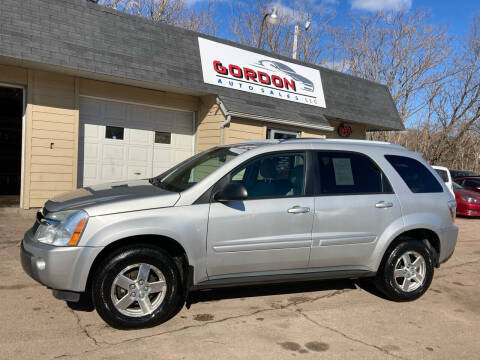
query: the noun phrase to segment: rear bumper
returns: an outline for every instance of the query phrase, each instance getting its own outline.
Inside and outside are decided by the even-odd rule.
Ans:
[[[59,247],[45,244],[33,241],[33,235],[30,229],[25,235],[21,245],[20,255],[22,267],[29,276],[38,282],[52,289],[70,292],[84,292],[90,268],[96,256],[101,250],[101,248],[87,247]],[[60,291],[58,296],[62,296]]]
[[[439,259],[440,264],[445,262],[452,256],[457,242],[459,228],[455,226],[451,226],[442,230],[440,234],[441,240],[441,247]]]

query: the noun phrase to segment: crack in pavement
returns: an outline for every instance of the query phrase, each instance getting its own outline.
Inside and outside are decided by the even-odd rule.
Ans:
[[[88,332],[79,325],[86,335],[94,341],[97,346],[95,349],[87,350],[79,353],[71,354],[64,354],[54,357],[54,359],[72,357],[98,351],[99,350],[107,349],[108,347],[121,345],[127,343],[134,343],[143,340],[184,331],[185,330],[205,327],[211,325],[241,318],[250,317],[262,313],[286,309],[292,306],[296,306],[300,304],[311,303],[320,300],[330,298],[355,289],[342,289],[340,290],[336,290],[329,294],[313,298],[309,298],[308,300],[304,300],[288,302],[287,304],[269,308],[259,309],[253,312],[246,314],[242,314],[226,317],[218,320],[206,322],[201,324],[189,325],[183,327],[162,332],[154,334],[141,336],[114,343],[104,342],[99,342],[94,338],[88,334]],[[78,320],[80,318],[75,314]]]
[[[405,360],[409,360],[399,355],[394,354],[383,348],[379,346],[365,342],[365,341],[352,337],[346,334],[341,331],[326,325],[323,325],[311,318],[307,315],[299,308],[297,312],[307,320],[319,327],[323,328],[342,336],[346,339],[369,347],[378,350],[387,355],[400,359]]]
[[[75,311],[69,308],[67,308],[74,316],[76,319],[77,324],[80,329],[84,334],[84,335],[92,341],[96,347],[100,347],[101,345],[99,344],[101,344],[95,337],[90,334],[86,328],[82,326],[80,317],[78,315]],[[64,355],[59,356],[60,357]]]

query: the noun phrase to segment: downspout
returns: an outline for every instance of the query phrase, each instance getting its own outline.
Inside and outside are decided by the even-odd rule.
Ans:
[[[224,143],[224,128],[229,126],[231,122],[231,116],[226,108],[224,104],[218,96],[216,99],[216,103],[219,107],[224,116],[225,116],[226,120],[221,123],[220,128],[220,144],[223,145]]]

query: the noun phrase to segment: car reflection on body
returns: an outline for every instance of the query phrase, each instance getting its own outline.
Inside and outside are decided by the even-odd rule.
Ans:
[[[286,75],[290,77],[300,84],[302,90],[310,92],[314,92],[315,87],[312,81],[305,77],[295,72],[295,70],[284,64],[276,61],[268,60],[259,60],[254,66]]]

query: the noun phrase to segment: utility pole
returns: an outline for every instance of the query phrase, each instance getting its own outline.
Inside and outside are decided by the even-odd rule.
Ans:
[[[293,46],[292,57],[293,59],[297,59],[297,55],[298,39],[300,28],[298,24],[296,24],[294,30]],[[309,28],[311,24],[310,21],[306,21],[304,28],[306,32]]]
[[[298,25],[295,25],[294,32],[293,45],[293,49],[292,58],[295,59],[297,58],[297,50],[298,38],[299,32],[300,30]]]

